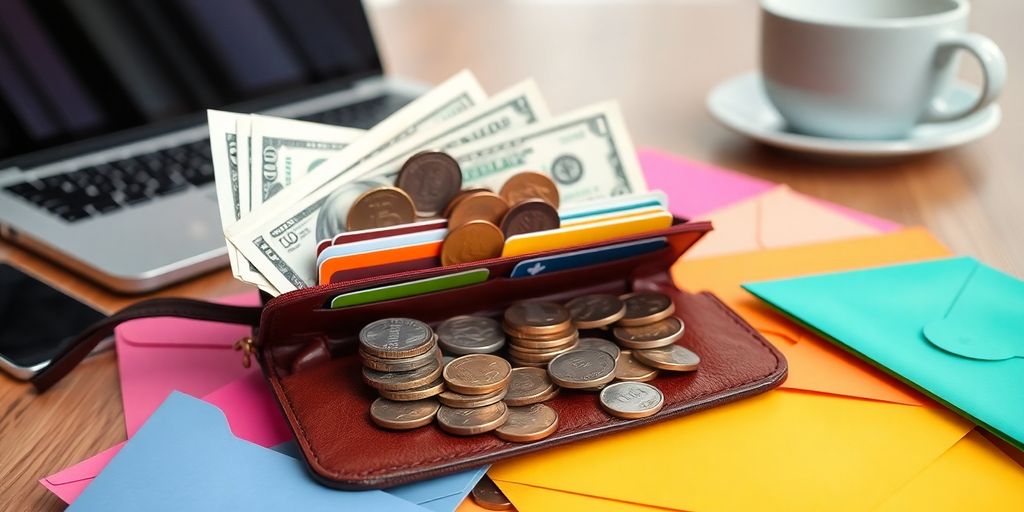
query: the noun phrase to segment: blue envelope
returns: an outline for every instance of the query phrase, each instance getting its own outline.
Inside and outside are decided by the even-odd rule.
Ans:
[[[311,478],[300,461],[235,437],[231,434],[223,413],[215,406],[174,391],[67,510],[126,511],[235,510],[279,512],[283,510],[324,511],[355,510],[424,511],[423,507],[382,491],[340,491],[320,485]]]
[[[1019,448],[1024,449],[1024,282],[968,258],[953,258],[848,272],[745,284],[744,288],[779,310],[817,330],[846,349],[926,393]]]

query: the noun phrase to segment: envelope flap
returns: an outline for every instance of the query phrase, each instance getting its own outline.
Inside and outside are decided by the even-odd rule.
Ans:
[[[956,297],[945,317],[926,324],[923,331],[927,340],[945,351],[975,360],[998,361],[1024,356],[1024,286],[1024,282],[984,265],[970,258],[962,258],[975,265],[965,281],[962,289]]]
[[[130,321],[118,326],[115,332],[118,338],[125,343],[138,346],[165,347],[221,348],[230,348],[237,339],[251,334],[251,329],[247,326],[217,322],[168,317],[155,317]],[[251,292],[223,298],[216,301],[221,303],[242,306],[258,306],[260,302],[258,294]]]

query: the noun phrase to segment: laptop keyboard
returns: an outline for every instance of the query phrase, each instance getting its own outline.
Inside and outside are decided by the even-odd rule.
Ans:
[[[10,185],[7,190],[69,222],[73,222],[140,204],[165,196],[208,184],[214,180],[209,139],[198,141],[120,160]],[[310,121],[362,128],[369,128],[386,115],[396,110],[410,100],[406,98],[386,95],[300,118]]]

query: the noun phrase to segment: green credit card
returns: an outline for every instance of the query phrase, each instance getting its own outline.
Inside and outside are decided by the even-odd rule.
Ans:
[[[440,276],[340,294],[331,300],[330,308],[335,309],[421,295],[434,292],[457,288],[479,283],[486,281],[489,276],[489,269],[481,268]]]

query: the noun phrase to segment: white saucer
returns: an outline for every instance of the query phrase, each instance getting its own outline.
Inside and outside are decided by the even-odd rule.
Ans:
[[[752,72],[731,79],[714,88],[707,97],[707,106],[710,112],[719,122],[739,133],[766,144],[796,151],[827,155],[865,157],[891,157],[929,152],[958,146],[978,139],[992,132],[1001,121],[1001,109],[994,103],[976,114],[957,121],[919,125],[906,138],[886,140],[867,140],[835,139],[802,134],[789,131],[784,120],[765,95],[762,85],[760,72]],[[957,83],[945,100],[953,108],[967,104],[978,96],[977,88],[965,83]]]

